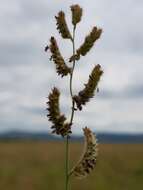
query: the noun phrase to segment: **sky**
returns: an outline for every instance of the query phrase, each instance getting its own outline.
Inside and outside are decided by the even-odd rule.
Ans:
[[[32,0],[0,0],[0,68],[0,132],[10,130],[46,131],[50,131],[51,124],[46,117],[46,105],[47,97],[54,85],[59,88],[61,93],[60,100],[60,106],[61,110],[69,120],[71,111],[71,103],[69,91],[69,77],[60,78],[56,73],[54,63],[49,61],[50,53],[45,53],[44,48],[49,42],[50,36],[55,36],[58,42],[62,54],[67,62],[72,53],[72,43],[68,40],[63,40],[56,29],[55,15],[62,9],[65,13],[69,28],[72,30],[70,5],[79,3],[83,10],[83,14],[82,21],[78,24],[76,32],[76,47],[78,48],[83,41],[85,37],[91,30],[93,26],[97,26],[103,29],[103,34],[94,47],[86,56],[81,58],[76,64],[73,81],[73,90],[75,95],[82,90],[94,65],[100,64],[104,70],[104,74],[99,84],[99,93],[85,106],[81,112],[77,111],[74,119],[73,130],[73,134],[80,134],[83,127],[87,126],[96,132],[134,133],[143,133],[143,37],[143,0],[122,0],[118,1],[112,0],[96,0],[92,1],[86,0],[51,0],[53,1],[43,0],[38,1]]]

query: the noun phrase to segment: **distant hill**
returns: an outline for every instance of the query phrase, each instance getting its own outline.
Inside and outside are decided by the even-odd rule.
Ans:
[[[28,140],[58,140],[59,138],[51,134],[44,132],[36,132],[20,131],[10,131],[6,132],[0,133],[0,140],[5,140],[3,139],[8,140],[21,139],[25,140],[23,139]]]
[[[44,132],[36,132],[18,131],[10,131],[6,132],[0,133],[0,140],[39,140],[58,141],[63,139],[57,136]],[[108,133],[97,133],[97,137],[99,142],[102,143],[143,143],[143,134],[126,134]],[[73,141],[79,141],[83,140],[83,136],[72,136],[71,139]]]
[[[98,138],[100,142],[105,143],[143,143],[143,134],[122,134],[106,133],[99,133],[101,134],[97,134],[97,138]]]

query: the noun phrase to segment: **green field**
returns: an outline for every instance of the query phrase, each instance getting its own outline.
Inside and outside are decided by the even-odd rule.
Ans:
[[[56,143],[48,142],[0,142],[0,190],[64,190],[64,167],[65,169],[64,160],[64,151],[65,145],[61,142]],[[97,166],[94,171],[90,176],[83,180],[79,180],[72,178],[70,182],[71,184],[71,190],[135,190],[135,189],[139,190],[143,189],[143,144],[102,144],[98,147],[100,148]],[[70,146],[71,161],[71,165],[77,160],[82,150],[82,145],[78,143],[72,143]]]

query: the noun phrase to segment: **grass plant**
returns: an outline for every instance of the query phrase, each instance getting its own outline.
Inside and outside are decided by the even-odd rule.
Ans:
[[[50,43],[45,48],[46,53],[49,49],[51,54],[50,60],[55,64],[56,71],[59,76],[64,77],[70,76],[69,85],[69,91],[70,93],[72,106],[70,120],[68,121],[66,116],[61,112],[59,103],[60,95],[60,91],[58,87],[54,87],[50,93],[48,97],[47,108],[49,121],[53,122],[51,128],[53,133],[59,135],[63,138],[65,138],[66,145],[65,152],[65,190],[69,190],[69,180],[71,176],[74,176],[81,179],[87,176],[94,168],[96,164],[97,154],[97,141],[96,137],[93,133],[90,128],[86,127],[83,128],[85,139],[85,147],[81,156],[79,160],[71,170],[69,167],[69,142],[72,131],[72,126],[74,122],[74,115],[76,111],[81,111],[84,106],[88,103],[98,90],[98,85],[101,77],[103,73],[103,71],[100,65],[95,65],[89,76],[89,78],[83,89],[76,94],[73,94],[73,76],[76,63],[80,60],[81,56],[86,56],[95,44],[100,37],[102,33],[102,29],[98,28],[97,26],[93,26],[92,30],[89,33],[85,38],[83,42],[80,47],[76,49],[75,44],[75,39],[76,29],[78,25],[82,18],[83,11],[81,7],[77,4],[70,6],[71,11],[72,29],[70,30],[66,21],[65,12],[61,11],[55,16],[57,28],[62,38],[68,40],[72,45],[72,52],[68,62],[66,62],[64,57],[61,53],[59,46],[55,37],[53,35],[50,39]]]

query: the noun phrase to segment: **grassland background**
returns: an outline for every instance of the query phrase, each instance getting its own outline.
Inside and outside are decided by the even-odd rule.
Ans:
[[[65,147],[64,143],[60,142],[27,142],[18,141],[16,142],[0,142],[0,190],[64,190],[64,170],[65,166],[64,161],[64,155]],[[98,160],[97,165],[94,171],[90,176],[83,180],[79,180],[72,178],[70,182],[72,190],[135,190],[139,190],[143,189],[143,144],[102,144],[98,147],[100,148]],[[78,143],[71,143],[70,148],[71,165],[77,160],[82,150],[82,144]]]

